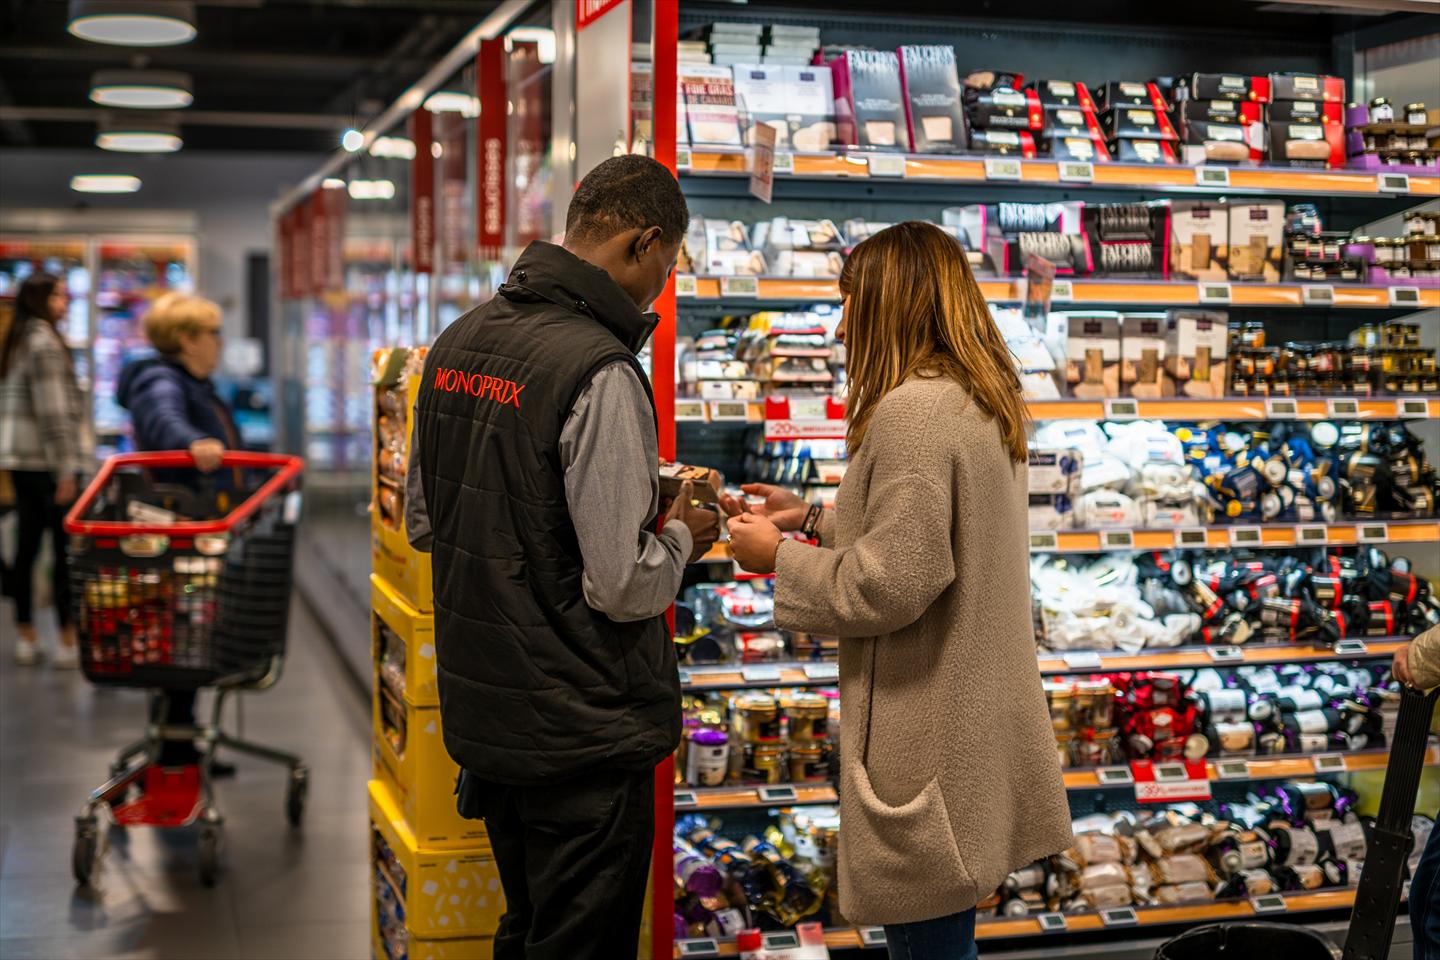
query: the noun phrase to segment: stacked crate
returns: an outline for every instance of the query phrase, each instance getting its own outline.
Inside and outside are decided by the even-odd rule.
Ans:
[[[455,807],[456,765],[444,748],[439,711],[430,557],[409,547],[403,512],[403,464],[408,463],[409,418],[419,386],[424,351],[396,348],[376,352],[374,360],[374,462],[372,466],[372,697],[374,778],[369,784],[373,951],[376,960],[491,960],[494,935],[504,904],[499,877],[482,822],[459,817]]]

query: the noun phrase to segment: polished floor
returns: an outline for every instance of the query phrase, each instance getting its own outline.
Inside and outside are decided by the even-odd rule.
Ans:
[[[309,799],[302,828],[291,831],[283,816],[285,769],[245,757],[227,757],[239,767],[235,779],[218,781],[218,801],[226,820],[221,876],[215,888],[204,888],[197,877],[195,829],[164,831],[138,828],[112,834],[95,889],[78,890],[69,872],[74,816],[88,792],[103,779],[114,751],[135,737],[143,724],[144,698],[138,691],[93,688],[77,671],[56,671],[45,664],[21,669],[12,662],[14,631],[10,609],[0,609],[0,957],[5,960],[85,958],[236,958],[359,960],[370,956],[365,790],[369,767],[368,712],[340,675],[335,655],[300,602],[293,606],[285,676],[274,689],[244,699],[244,736],[302,754],[310,769]],[[234,730],[235,714],[227,707],[227,726]]]

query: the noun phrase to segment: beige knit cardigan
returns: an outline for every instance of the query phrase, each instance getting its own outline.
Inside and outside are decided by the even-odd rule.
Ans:
[[[994,423],[953,380],[916,377],[882,398],[821,531],[820,548],[786,540],[777,552],[775,619],[781,628],[840,636],[841,708],[841,835],[838,864],[840,908],[848,922],[867,925],[921,921],[964,911],[991,894],[1010,871],[1071,845],[1071,821],[1035,650],[1030,601],[1026,466],[1011,462]]]

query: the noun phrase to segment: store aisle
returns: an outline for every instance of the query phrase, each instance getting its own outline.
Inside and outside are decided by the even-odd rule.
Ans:
[[[73,818],[86,794],[103,779],[114,751],[136,736],[143,721],[143,693],[92,688],[78,672],[56,672],[47,667],[20,669],[11,665],[9,637],[0,648],[0,821],[0,955],[7,960],[77,958],[364,958],[369,956],[368,866],[365,841],[369,727],[364,706],[338,673],[337,659],[300,602],[293,606],[287,672],[274,690],[245,698],[244,731],[249,738],[299,752],[310,767],[309,801],[302,830],[292,832],[283,819],[285,770],[254,759],[231,756],[239,775],[218,783],[218,799],[227,822],[222,875],[215,888],[204,889],[196,876],[196,832],[135,829],[112,839],[95,891],[78,890],[69,874]],[[11,631],[10,611],[0,609],[0,622]],[[227,727],[234,729],[233,712],[227,708]]]

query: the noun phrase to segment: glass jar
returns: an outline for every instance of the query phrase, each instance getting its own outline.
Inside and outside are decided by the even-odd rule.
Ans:
[[[801,744],[792,744],[788,751],[790,783],[815,783],[828,781],[830,776],[830,752],[828,743],[813,742]]]
[[[1416,102],[1405,105],[1406,122],[1413,125],[1427,125],[1427,114],[1426,105],[1422,102]]]
[[[1074,709],[1075,724],[1078,728],[1100,730],[1112,727],[1114,723],[1114,709],[1115,689],[1109,680],[1082,680],[1075,686]]]
[[[799,692],[783,697],[781,704],[784,715],[788,723],[788,736],[791,744],[827,741],[830,736],[828,722],[829,705],[825,698],[813,693]]]
[[[779,743],[782,735],[779,707],[774,698],[765,694],[754,693],[740,696],[735,700],[736,730],[741,739],[749,743]]]
[[[1392,123],[1395,117],[1394,107],[1389,99],[1385,97],[1376,97],[1370,102],[1369,119],[1371,124]]]
[[[781,744],[746,742],[743,747],[743,758],[740,777],[742,783],[750,784],[771,785],[783,782],[786,771],[786,747]]]
[[[1046,680],[1043,685],[1050,711],[1053,729],[1057,734],[1070,732],[1072,725],[1073,688],[1068,682],[1054,680]]]
[[[1354,236],[1342,245],[1342,254],[1345,258],[1356,259],[1372,263],[1375,257],[1374,241],[1368,236]]]
[[[691,786],[700,787],[720,786],[724,783],[729,769],[729,737],[724,731],[710,728],[702,728],[687,732],[686,782]]]
[[[1248,321],[1243,325],[1241,345],[1251,349],[1264,349],[1266,340],[1265,323],[1258,321]]]

